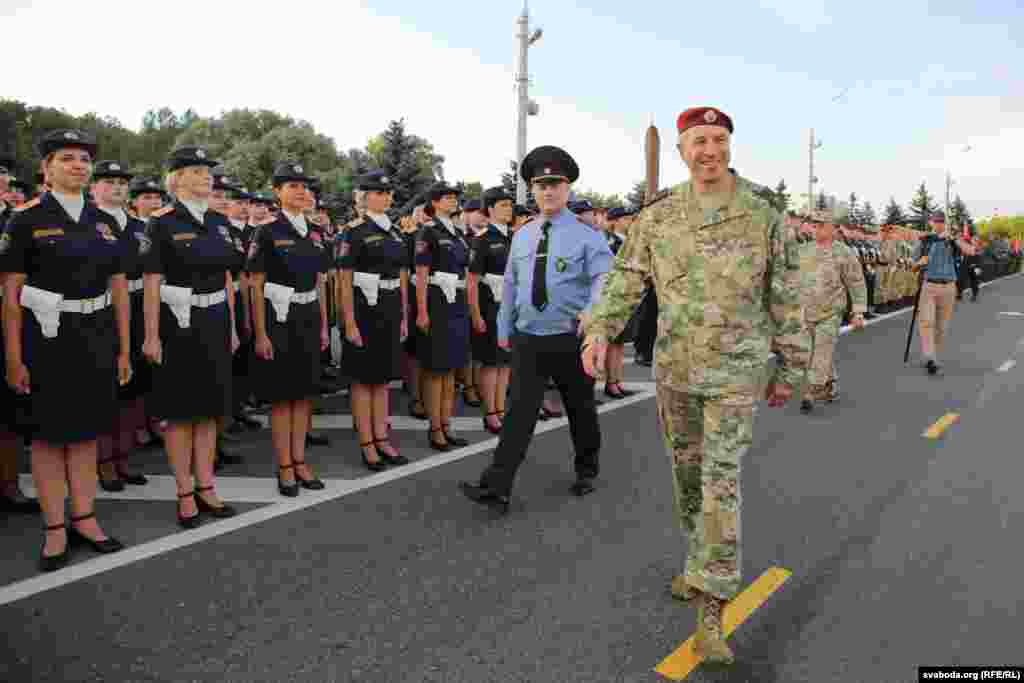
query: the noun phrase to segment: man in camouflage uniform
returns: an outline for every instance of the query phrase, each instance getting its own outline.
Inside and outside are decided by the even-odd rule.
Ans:
[[[834,350],[849,294],[852,305],[851,325],[856,328],[863,328],[867,301],[867,291],[860,262],[853,249],[835,238],[835,224],[822,222],[816,228],[816,286],[805,310],[805,318],[812,340],[812,356],[801,411],[808,414],[813,410],[813,401],[835,400],[836,396],[833,386],[834,372]]]
[[[781,359],[765,393],[772,407],[782,406],[801,382],[810,357],[810,340],[803,323],[802,296],[813,284],[813,272],[803,270],[794,228],[785,226],[780,215],[754,193],[751,182],[728,173],[732,121],[713,107],[684,111],[677,121],[680,153],[690,170],[691,180],[655,199],[640,215],[617,258],[600,301],[585,324],[584,370],[594,376],[603,366],[608,343],[624,329],[650,278],[659,295],[659,332],[654,354],[658,412],[673,470],[677,515],[690,540],[684,578],[673,583],[682,599],[698,598],[699,605],[695,648],[707,663],[726,664],[734,659],[723,633],[722,609],[739,592],[741,580],[740,471],[742,457],[752,443],[753,408],[765,384],[769,355],[775,350]]]

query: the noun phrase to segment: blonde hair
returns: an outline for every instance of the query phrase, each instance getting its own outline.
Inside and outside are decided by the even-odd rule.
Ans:
[[[357,189],[353,191],[354,206],[357,212],[360,216],[364,215],[367,209],[367,200],[366,191]]]
[[[176,169],[178,170],[169,171],[165,176],[164,182],[167,192],[172,196],[177,197],[177,184],[182,169]]]

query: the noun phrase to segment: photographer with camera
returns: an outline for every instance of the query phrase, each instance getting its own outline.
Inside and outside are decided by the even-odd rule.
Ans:
[[[935,375],[938,371],[937,357],[941,353],[946,329],[953,315],[956,296],[956,284],[959,276],[957,263],[961,255],[974,256],[976,251],[972,244],[961,237],[948,233],[944,213],[938,212],[928,220],[933,233],[922,238],[914,254],[914,271],[924,269],[919,302],[919,313],[921,348],[928,374]]]

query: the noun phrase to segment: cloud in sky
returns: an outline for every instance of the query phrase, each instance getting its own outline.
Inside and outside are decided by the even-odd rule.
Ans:
[[[825,141],[815,169],[826,191],[845,197],[851,190],[881,206],[891,194],[904,203],[923,178],[937,197],[948,165],[965,200],[1014,200],[1024,180],[1020,77],[1006,65],[1024,57],[1010,38],[1020,10],[971,15],[933,16],[921,2],[852,8],[823,0],[765,4],[740,1],[731,15],[727,38],[711,28],[717,12],[671,5],[627,7],[611,0],[592,0],[586,10],[567,5],[535,6],[546,35],[530,55],[540,116],[529,118],[529,145],[560,144],[581,163],[580,189],[623,194],[643,175],[643,135],[653,113],[662,136],[662,186],[684,180],[688,176],[674,149],[674,121],[681,107],[707,103],[720,105],[738,121],[733,154],[741,174],[771,186],[784,177],[795,197],[807,186],[807,134],[812,125]],[[134,128],[147,109],[165,106],[209,116],[237,107],[270,108],[305,120],[335,139],[340,150],[362,146],[393,118],[405,117],[410,131],[430,140],[446,158],[445,178],[495,184],[515,154],[514,22],[521,0],[473,6],[441,0],[434,5],[402,0],[370,5],[360,2],[181,1],[151,8],[127,1],[0,0],[7,53],[34,56],[30,76],[5,83],[3,95],[36,104],[112,115]],[[940,31],[948,31],[952,40],[986,45],[984,50],[935,51],[927,46],[944,44]],[[908,46],[902,26],[915,15],[928,43]],[[854,36],[883,36],[884,44],[874,47],[840,42]],[[966,143],[975,149],[961,160],[954,152]],[[884,10],[890,22],[870,19]],[[849,88],[842,104],[831,98]],[[40,43],[40,25],[50,31]]]

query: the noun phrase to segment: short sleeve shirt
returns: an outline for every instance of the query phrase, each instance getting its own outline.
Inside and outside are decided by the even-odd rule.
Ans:
[[[436,219],[423,225],[416,235],[415,248],[415,267],[428,266],[430,273],[438,272],[453,273],[463,277],[468,264],[469,246],[464,237],[456,230],[454,234]]]
[[[237,263],[237,251],[230,232],[230,224],[223,215],[207,210],[201,225],[183,204],[176,202],[154,213],[150,218],[141,252],[143,273],[164,275],[167,286],[192,288],[194,294],[209,294],[225,287],[225,274]]]
[[[489,225],[487,229],[482,235],[471,242],[471,246],[468,271],[477,275],[503,275],[507,264],[512,237],[504,235],[495,225]]]
[[[293,288],[298,292],[306,292],[316,288],[319,274],[325,272],[327,264],[322,241],[314,238],[314,232],[311,228],[304,238],[286,217],[281,216],[274,221],[257,228],[249,248],[247,270],[252,273],[265,273],[267,282]]]
[[[346,231],[339,248],[338,269],[378,274],[385,280],[398,278],[403,270],[409,268],[409,255],[407,242],[401,233],[393,227],[386,231],[371,219],[367,219]]]

